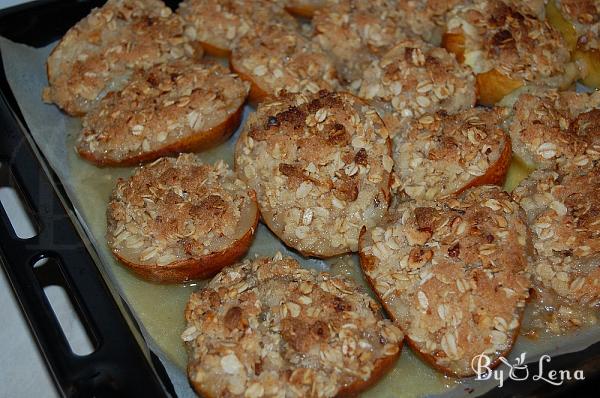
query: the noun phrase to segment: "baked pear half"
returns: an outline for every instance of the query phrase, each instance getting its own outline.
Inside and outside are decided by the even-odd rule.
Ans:
[[[222,161],[212,165],[203,164],[194,154],[183,154],[176,158],[162,158],[150,164],[138,168],[130,178],[118,180],[107,209],[107,237],[108,245],[115,257],[124,265],[142,278],[155,282],[168,283],[179,283],[212,276],[224,267],[237,261],[246,253],[253,239],[259,217],[255,195]]]
[[[360,240],[360,261],[363,272],[390,316],[405,334],[407,344],[433,367],[450,376],[465,377],[474,375],[473,361],[484,353],[490,360],[490,367],[498,366],[501,357],[507,355],[517,337],[524,309],[529,296],[530,280],[526,271],[531,245],[525,214],[518,204],[505,192],[494,186],[483,186],[468,190],[461,194],[430,202],[411,201],[403,204],[390,217],[387,224],[369,230],[363,229]]]

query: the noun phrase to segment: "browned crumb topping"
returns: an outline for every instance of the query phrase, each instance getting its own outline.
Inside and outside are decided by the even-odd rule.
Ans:
[[[411,199],[434,199],[457,192],[471,181],[484,175],[499,159],[505,148],[508,139],[500,126],[502,122],[502,112],[498,109],[474,108],[455,115],[448,115],[441,113],[422,117],[412,122],[406,133],[394,136],[394,159],[397,188],[400,195]]]
[[[398,7],[405,12],[405,15],[409,16],[405,21],[412,31],[427,41],[437,45],[439,44],[443,27],[445,26],[447,13],[456,5],[465,1],[463,0],[404,0],[398,2]]]
[[[600,161],[600,109],[600,93],[591,94],[568,92],[558,92],[551,90],[542,90],[521,94],[514,105],[508,127],[512,139],[515,153],[530,165],[547,169],[558,167],[563,169],[570,168],[589,168],[595,162]]]
[[[374,226],[388,210],[390,173],[393,165],[387,128],[374,110],[351,94],[322,92],[311,96],[299,95],[286,97],[274,102],[261,104],[256,113],[250,116],[236,148],[236,166],[242,177],[256,190],[263,219],[280,239],[303,253],[318,256],[330,256],[357,250],[358,233],[363,225]]]
[[[95,9],[86,17],[69,30],[51,54],[47,62],[48,77],[50,87],[44,91],[44,99],[55,103],[69,113],[79,115],[87,112],[103,97],[109,92],[118,90],[123,87],[134,70],[140,68],[147,69],[155,65],[186,56],[202,56],[187,43],[183,35],[183,22],[160,0],[110,0],[101,8]]]
[[[401,206],[386,226],[366,231],[361,238],[361,266],[384,305],[414,347],[437,367],[452,375],[465,376],[474,374],[470,364],[473,357],[485,353],[493,360],[509,351],[518,331],[530,284],[526,272],[529,239],[523,210],[500,187],[484,186],[467,191],[459,196],[428,203],[409,202]]]
[[[357,82],[360,78],[363,70],[377,55],[381,55],[406,36],[404,25],[401,25],[406,16],[393,0],[341,0],[339,4],[330,6],[316,12],[313,19],[314,31],[314,39],[324,50],[335,58],[341,77],[350,83]]]
[[[215,64],[199,64],[188,61],[179,61],[172,63],[158,65],[145,72],[138,72],[124,89],[117,93],[112,93],[103,99],[95,109],[84,117],[82,133],[77,142],[78,152],[91,153],[97,158],[118,161],[134,157],[144,153],[159,152],[164,148],[203,133],[207,133],[228,120],[243,104],[248,92],[248,86],[235,75],[230,74],[228,68]]]
[[[335,397],[358,382],[367,381],[376,375],[379,361],[392,359],[399,354],[403,335],[390,321],[382,318],[377,303],[348,279],[301,268],[296,260],[278,255],[273,258],[260,258],[226,268],[212,280],[206,288],[192,294],[186,309],[187,327],[182,335],[189,351],[188,375],[197,392],[210,397]]]
[[[183,154],[176,158],[162,158],[148,165],[141,167],[127,180],[119,179],[113,193],[107,210],[108,226],[107,238],[109,247],[122,258],[137,264],[168,266],[178,261],[197,258],[226,249],[252,226],[254,207],[245,184],[235,176],[225,163],[219,162],[213,166],[204,164],[193,154]]]
[[[399,43],[377,61],[373,62],[363,73],[358,95],[370,101],[378,108],[393,136],[405,128],[409,120],[442,110],[452,114],[472,107],[476,99],[474,76],[469,68],[459,65],[455,58],[444,49],[433,46],[419,40],[404,40]]]
[[[543,294],[548,293],[561,299],[553,310],[565,321],[560,327],[579,326],[585,321],[585,314],[580,311],[586,307],[598,309],[600,305],[600,168],[596,166],[588,170],[579,169],[569,173],[539,170],[535,172],[514,191],[513,195],[527,213],[533,236],[533,241],[537,256],[530,266],[534,280]]]
[[[570,55],[566,45],[559,32],[515,4],[510,5],[500,0],[486,0],[482,1],[469,1],[454,8],[448,16],[447,33],[464,35],[465,39],[464,63],[469,65],[477,75],[494,69],[512,79],[524,80],[528,82],[543,80],[543,83],[552,86],[563,86],[571,80],[565,82]]]
[[[291,15],[287,14],[281,5],[277,2],[266,0],[184,0],[180,5],[177,12],[184,19],[186,26],[185,33],[192,41],[199,41],[217,49],[226,50],[232,50],[240,38],[256,29],[276,22],[286,26],[293,30],[297,27],[297,23]]]
[[[316,43],[310,41],[298,33],[279,25],[271,25],[260,28],[240,39],[232,54],[231,61],[233,69],[244,75],[249,76],[256,85],[268,95],[277,96],[283,91],[294,93],[306,92],[314,94],[323,89],[333,91],[339,87],[333,62]]]

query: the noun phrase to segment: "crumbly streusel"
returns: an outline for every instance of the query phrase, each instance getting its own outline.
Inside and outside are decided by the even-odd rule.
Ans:
[[[359,384],[368,383],[381,376],[381,368],[391,365],[400,353],[403,335],[390,321],[382,318],[378,304],[348,279],[301,268],[296,260],[278,255],[273,258],[259,258],[226,268],[205,287],[191,296],[186,309],[187,327],[182,335],[189,352],[188,376],[197,392],[207,397],[233,397],[258,398],[263,396],[282,397],[332,397],[355,393]]]
[[[482,1],[468,1],[455,7],[448,15],[446,34],[456,34],[464,36],[464,63],[470,66],[477,75],[494,70],[511,79],[521,80],[526,83],[537,82],[556,87],[564,87],[570,84],[575,76],[571,75],[569,67],[570,58],[568,49],[560,33],[514,2],[510,5],[500,0],[486,0]]]
[[[109,92],[120,90],[134,71],[139,68],[147,69],[155,65],[187,56],[199,58],[202,54],[188,43],[183,34],[183,22],[161,0],[110,0],[102,7],[94,10],[86,17],[68,31],[48,58],[47,66],[49,86],[44,92],[44,100],[55,103],[69,114],[82,115],[89,111]]]
[[[504,168],[503,172],[499,170],[499,180],[495,183],[501,183],[510,162],[511,143],[509,138],[501,128],[503,112],[499,109],[474,108],[454,115],[440,113],[424,116],[412,122],[406,132],[393,137],[394,148],[393,152],[395,181],[395,186],[400,199],[425,199],[430,200],[458,192],[467,187],[492,182],[490,181],[477,182],[496,168]]]
[[[558,92],[554,90],[534,90],[520,95],[513,106],[510,118],[507,123],[508,130],[513,141],[513,149],[519,157],[531,166],[547,169],[559,168],[563,169],[572,168],[588,168],[600,159],[600,108],[600,93],[596,92],[592,94],[569,92]]]
[[[83,120],[83,130],[77,142],[77,150],[100,163],[118,163],[153,153],[160,157],[170,146],[207,134],[225,123],[240,112],[248,92],[248,84],[244,82],[236,75],[231,74],[227,68],[217,64],[201,64],[185,60],[156,66],[146,71],[137,73],[122,91],[111,94],[104,98],[94,110],[86,115]],[[221,136],[226,137],[236,129],[239,120],[228,128]]]
[[[162,158],[138,169],[130,178],[119,180],[112,194],[107,213],[108,225],[107,237],[109,248],[119,256],[134,264],[168,266],[181,261],[201,257],[227,249],[252,227],[256,211],[246,185],[221,161],[213,165],[204,164],[193,154],[183,154],[176,158]]]
[[[530,271],[538,288],[542,295],[547,294],[560,298],[554,312],[555,317],[562,318],[566,322],[562,327],[577,326],[589,321],[581,310],[587,308],[593,308],[597,310],[600,306],[600,169],[597,165],[588,169],[578,168],[570,172],[558,172],[550,170],[539,170],[534,172],[513,191],[513,195],[527,213],[532,234],[536,257],[530,265]]]
[[[307,255],[326,257],[357,250],[358,235],[363,224],[372,227],[386,214],[389,201],[389,185],[392,168],[391,147],[387,129],[374,109],[350,94],[321,92],[310,96],[300,95],[290,96],[268,103],[261,104],[255,114],[251,115],[238,142],[236,150],[236,168],[240,174],[257,193],[260,208],[263,219],[275,234],[287,244]]]
[[[406,16],[393,0],[341,0],[339,4],[329,6],[317,11],[313,19],[315,34],[313,40],[320,44],[323,49],[335,58],[340,77],[349,83],[358,84],[363,71],[371,61],[388,50],[400,40],[406,38],[406,29],[403,23]]]
[[[252,32],[259,27],[274,23],[278,23],[286,26],[293,30],[297,28],[298,24],[292,16],[286,13],[282,6],[277,1],[261,0],[184,0],[179,6],[177,12],[183,19],[186,25],[185,32],[187,37],[194,41],[198,41],[209,48],[221,52],[230,52],[242,36]]]
[[[309,40],[300,34],[280,25],[268,25],[257,29],[241,38],[234,49],[230,61],[233,69],[254,83],[260,91],[270,96],[278,96],[283,90],[292,93],[316,93],[321,90],[336,91],[339,87],[335,67],[333,61],[316,43]]]
[[[406,335],[407,341],[435,367],[449,374],[460,376],[472,375],[471,359],[485,352],[493,362],[510,350],[519,328],[521,317],[529,295],[529,277],[525,270],[528,258],[529,234],[522,208],[498,187],[482,186],[436,202],[408,202],[400,206],[387,225],[368,230],[361,235],[360,250],[362,268],[383,304]]]

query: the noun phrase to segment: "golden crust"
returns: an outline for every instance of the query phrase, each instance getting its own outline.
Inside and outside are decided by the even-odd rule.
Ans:
[[[212,276],[222,268],[242,258],[251,244],[259,216],[255,195],[243,182],[236,178],[224,163],[220,162],[213,166],[202,164],[195,155],[184,154],[176,158],[162,158],[151,164],[138,169],[129,180],[119,180],[111,198],[107,213],[108,225],[107,236],[108,244],[116,258],[143,278],[156,282],[174,283]]]
[[[515,154],[531,167],[550,169],[559,168],[561,169],[588,168],[600,159],[600,110],[600,93],[591,94],[570,92],[558,92],[554,90],[534,90],[520,95],[514,104],[507,122],[509,132],[513,141]]]
[[[503,120],[503,112],[498,108],[491,110],[483,108],[474,108],[454,115],[438,114],[425,116],[413,121],[405,133],[393,137],[394,146],[395,180],[394,187],[401,200],[412,199],[422,199],[431,200],[462,191],[470,187],[488,184],[502,185],[511,161],[511,144],[509,136],[499,127]]]
[[[86,17],[69,30],[52,52],[47,61],[47,68],[49,87],[44,90],[43,97],[45,101],[55,103],[66,112],[79,117],[91,110],[107,93],[120,90],[136,69],[147,69],[157,64],[190,56],[200,58],[202,54],[189,45],[183,34],[183,22],[160,0],[110,0],[101,8],[95,9]]]
[[[499,357],[510,350],[518,332],[521,317],[528,298],[529,278],[525,271],[530,249],[530,239],[523,210],[497,187],[485,186],[466,191],[460,195],[433,202],[409,202],[402,205],[385,226],[363,231],[360,240],[361,267],[370,283],[397,325],[404,331],[408,343],[431,365],[449,375],[463,377],[472,375],[471,359],[485,352],[496,365]]]
[[[600,305],[600,169],[597,165],[586,169],[581,168],[568,172],[557,172],[549,170],[537,170],[513,191],[513,195],[526,211],[531,228],[536,256],[529,268],[537,287],[542,294],[559,298],[554,310],[559,318],[563,318],[567,326],[579,326],[586,319],[581,310],[588,308],[598,309]]]
[[[188,374],[191,384],[200,395],[210,397],[222,396],[256,398],[264,396],[309,397],[352,397],[378,380],[399,356],[403,335],[390,321],[383,319],[377,303],[348,279],[301,268],[296,260],[278,255],[273,258],[260,258],[226,268],[211,281],[208,286],[192,295],[186,309],[187,327],[182,335],[189,352]]]
[[[393,166],[388,131],[375,111],[359,99],[349,94],[321,92],[311,96],[298,95],[285,97],[273,102],[262,103],[255,114],[251,115],[236,146],[236,171],[256,190],[263,220],[276,235],[288,245],[308,256],[328,257],[356,250],[360,228],[364,225],[373,226],[386,214],[389,201],[390,172]]]
[[[250,99],[256,102],[260,102],[270,96],[275,98],[283,91],[290,93],[304,93],[315,94],[321,90],[336,91],[339,87],[333,62],[316,43],[310,41],[298,33],[278,25],[272,25],[260,28],[254,32],[241,38],[232,53],[230,60],[231,68],[243,78],[251,83]]]
[[[435,47],[420,40],[402,40],[378,60],[374,62],[363,72],[358,96],[370,101],[377,108],[393,136],[402,132],[410,120],[442,110],[452,114],[471,108],[475,103],[476,97],[474,76],[469,68],[459,65],[455,58],[444,49]]]
[[[396,2],[391,0],[340,0],[339,4],[331,5],[316,12],[313,19],[314,33],[313,39],[329,54],[335,59],[340,78],[344,79],[347,83],[353,83],[359,81],[363,70],[379,55],[383,54],[400,40],[406,38],[406,29],[402,23],[405,19],[405,15],[397,6]]]
[[[515,4],[511,5],[499,0],[486,0],[475,2],[470,1],[457,6],[449,13],[445,35],[450,35],[443,40],[449,51],[458,51],[457,56],[467,65],[471,67],[476,75],[482,76],[478,81],[478,86],[480,103],[487,105],[493,104],[513,90],[523,85],[540,84],[552,87],[567,88],[579,77],[575,65],[571,63],[568,48],[559,32]]]
[[[121,92],[108,94],[95,109],[84,117],[82,132],[77,141],[77,149],[81,156],[99,165],[130,165],[155,159],[166,154],[203,149],[223,142],[239,125],[242,109],[249,87],[225,67],[214,64],[198,64],[187,61],[178,61],[173,63],[159,65],[144,72],[138,72]]]
[[[291,15],[287,14],[281,5],[277,2],[266,0],[184,0],[179,6],[177,13],[184,19],[186,36],[191,40],[200,42],[208,53],[219,56],[227,56],[243,36],[254,31],[260,27],[276,23],[294,30],[299,26]]]

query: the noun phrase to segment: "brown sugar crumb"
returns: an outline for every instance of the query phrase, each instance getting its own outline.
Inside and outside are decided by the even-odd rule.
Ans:
[[[568,87],[577,77],[577,71],[570,62],[569,51],[560,33],[532,14],[528,8],[523,8],[515,2],[508,4],[499,0],[469,1],[458,5],[448,14],[446,35],[460,35],[463,41],[460,57],[478,75],[494,71],[506,79],[526,84],[534,82],[552,87]]]
[[[136,69],[147,69],[157,64],[187,57],[201,58],[202,52],[194,49],[188,42],[183,33],[184,29],[181,19],[159,0],[110,0],[103,7],[95,9],[86,17],[69,30],[49,56],[47,66],[49,86],[44,92],[44,101],[55,103],[69,114],[78,116],[86,113],[109,92],[121,90]]]
[[[143,160],[153,160],[166,153],[207,147],[221,142],[233,132],[239,123],[240,112],[248,92],[248,85],[235,75],[230,74],[228,68],[215,64],[199,64],[188,61],[178,61],[173,63],[159,65],[144,72],[139,71],[122,91],[110,94],[100,102],[98,107],[83,118],[83,130],[77,142],[77,150],[84,157],[100,164],[134,164]]]
[[[513,107],[508,123],[508,129],[512,139],[515,153],[524,161],[531,166],[547,169],[562,168],[560,169],[588,168],[600,159],[600,111],[596,108],[600,107],[600,93],[586,94],[588,93],[559,92],[552,90],[539,90],[521,94],[517,99]]]
[[[273,258],[260,258],[225,268],[207,286],[191,296],[185,312],[187,326],[182,335],[189,352],[188,376],[197,393],[207,397],[260,397],[265,396],[298,397],[319,397],[352,396],[375,381],[393,364],[400,354],[403,335],[389,320],[382,319],[377,303],[348,279],[301,268],[296,260],[277,255]]]
[[[459,195],[432,202],[408,202],[401,205],[385,226],[366,230],[361,234],[360,245],[361,267],[387,311],[406,335],[407,342],[431,365],[449,375],[464,377],[474,374],[471,363],[473,357],[486,353],[493,362],[510,351],[517,334],[530,287],[529,277],[525,270],[527,265],[530,241],[523,211],[500,187],[484,186],[468,190]]]
[[[361,78],[362,72],[378,55],[382,55],[400,40],[406,38],[406,29],[402,22],[405,20],[405,14],[397,5],[395,1],[387,0],[340,0],[339,4],[331,5],[316,12],[313,19],[314,31],[314,39],[324,50],[335,58],[340,77],[349,83],[357,84]]]
[[[109,246],[118,258],[141,267],[157,267],[168,268],[184,261],[198,259],[227,250],[252,228],[257,217],[257,210],[254,198],[241,180],[237,179],[227,165],[222,162],[211,165],[203,164],[194,154],[183,154],[176,158],[163,158],[140,168],[128,179],[120,179],[112,194],[107,213],[108,223],[107,241]]]
[[[398,134],[410,120],[441,110],[451,114],[471,108],[475,103],[476,98],[474,77],[469,68],[459,65],[455,58],[444,49],[433,46],[419,40],[404,40],[399,43],[377,61],[373,62],[363,73],[358,95],[370,101],[378,108],[393,135]]]
[[[273,232],[287,244],[307,255],[326,257],[356,250],[360,228],[364,225],[373,226],[385,215],[389,201],[389,186],[392,167],[391,148],[388,131],[375,111],[359,99],[349,94],[321,92],[315,95],[286,96],[275,101],[262,103],[248,121],[236,147],[236,167],[241,176],[257,193],[263,219]]]
[[[298,26],[296,20],[290,15],[286,13],[282,6],[277,2],[266,0],[184,0],[179,6],[177,13],[184,19],[186,36],[192,41],[199,42],[204,46],[207,52],[217,55],[225,55],[229,53],[243,36],[254,31],[260,27],[276,23],[286,26],[294,31]]]
[[[442,31],[445,26],[447,13],[456,5],[465,1],[463,0],[407,0],[398,2],[398,7],[404,11],[406,15],[411,16],[404,21],[410,27],[411,31],[417,34],[425,40],[436,45],[440,44]]]
[[[549,301],[554,301],[558,317],[568,321],[573,326],[579,326],[585,322],[597,322],[597,310],[600,304],[600,168],[596,165],[592,167],[580,168],[567,172],[537,170],[514,190],[513,195],[527,213],[536,255],[534,260],[530,265],[530,271],[541,296],[550,296]],[[595,316],[590,319],[586,313],[586,309],[595,309]],[[564,323],[557,332],[563,332],[561,328],[566,327]]]
[[[291,93],[298,93],[305,92],[314,94],[323,89],[331,91],[336,91],[339,87],[333,62],[317,44],[307,39],[298,33],[280,25],[269,25],[258,29],[240,39],[233,52],[230,60],[233,70],[253,83],[253,90],[258,91],[254,97],[277,96],[283,91]]]
[[[406,132],[393,137],[394,144],[395,186],[400,199],[434,199],[461,191],[469,186],[497,183],[502,183],[510,162],[511,145],[510,140],[500,127],[503,114],[500,109],[475,108],[453,115],[439,113],[422,117],[410,123]]]

